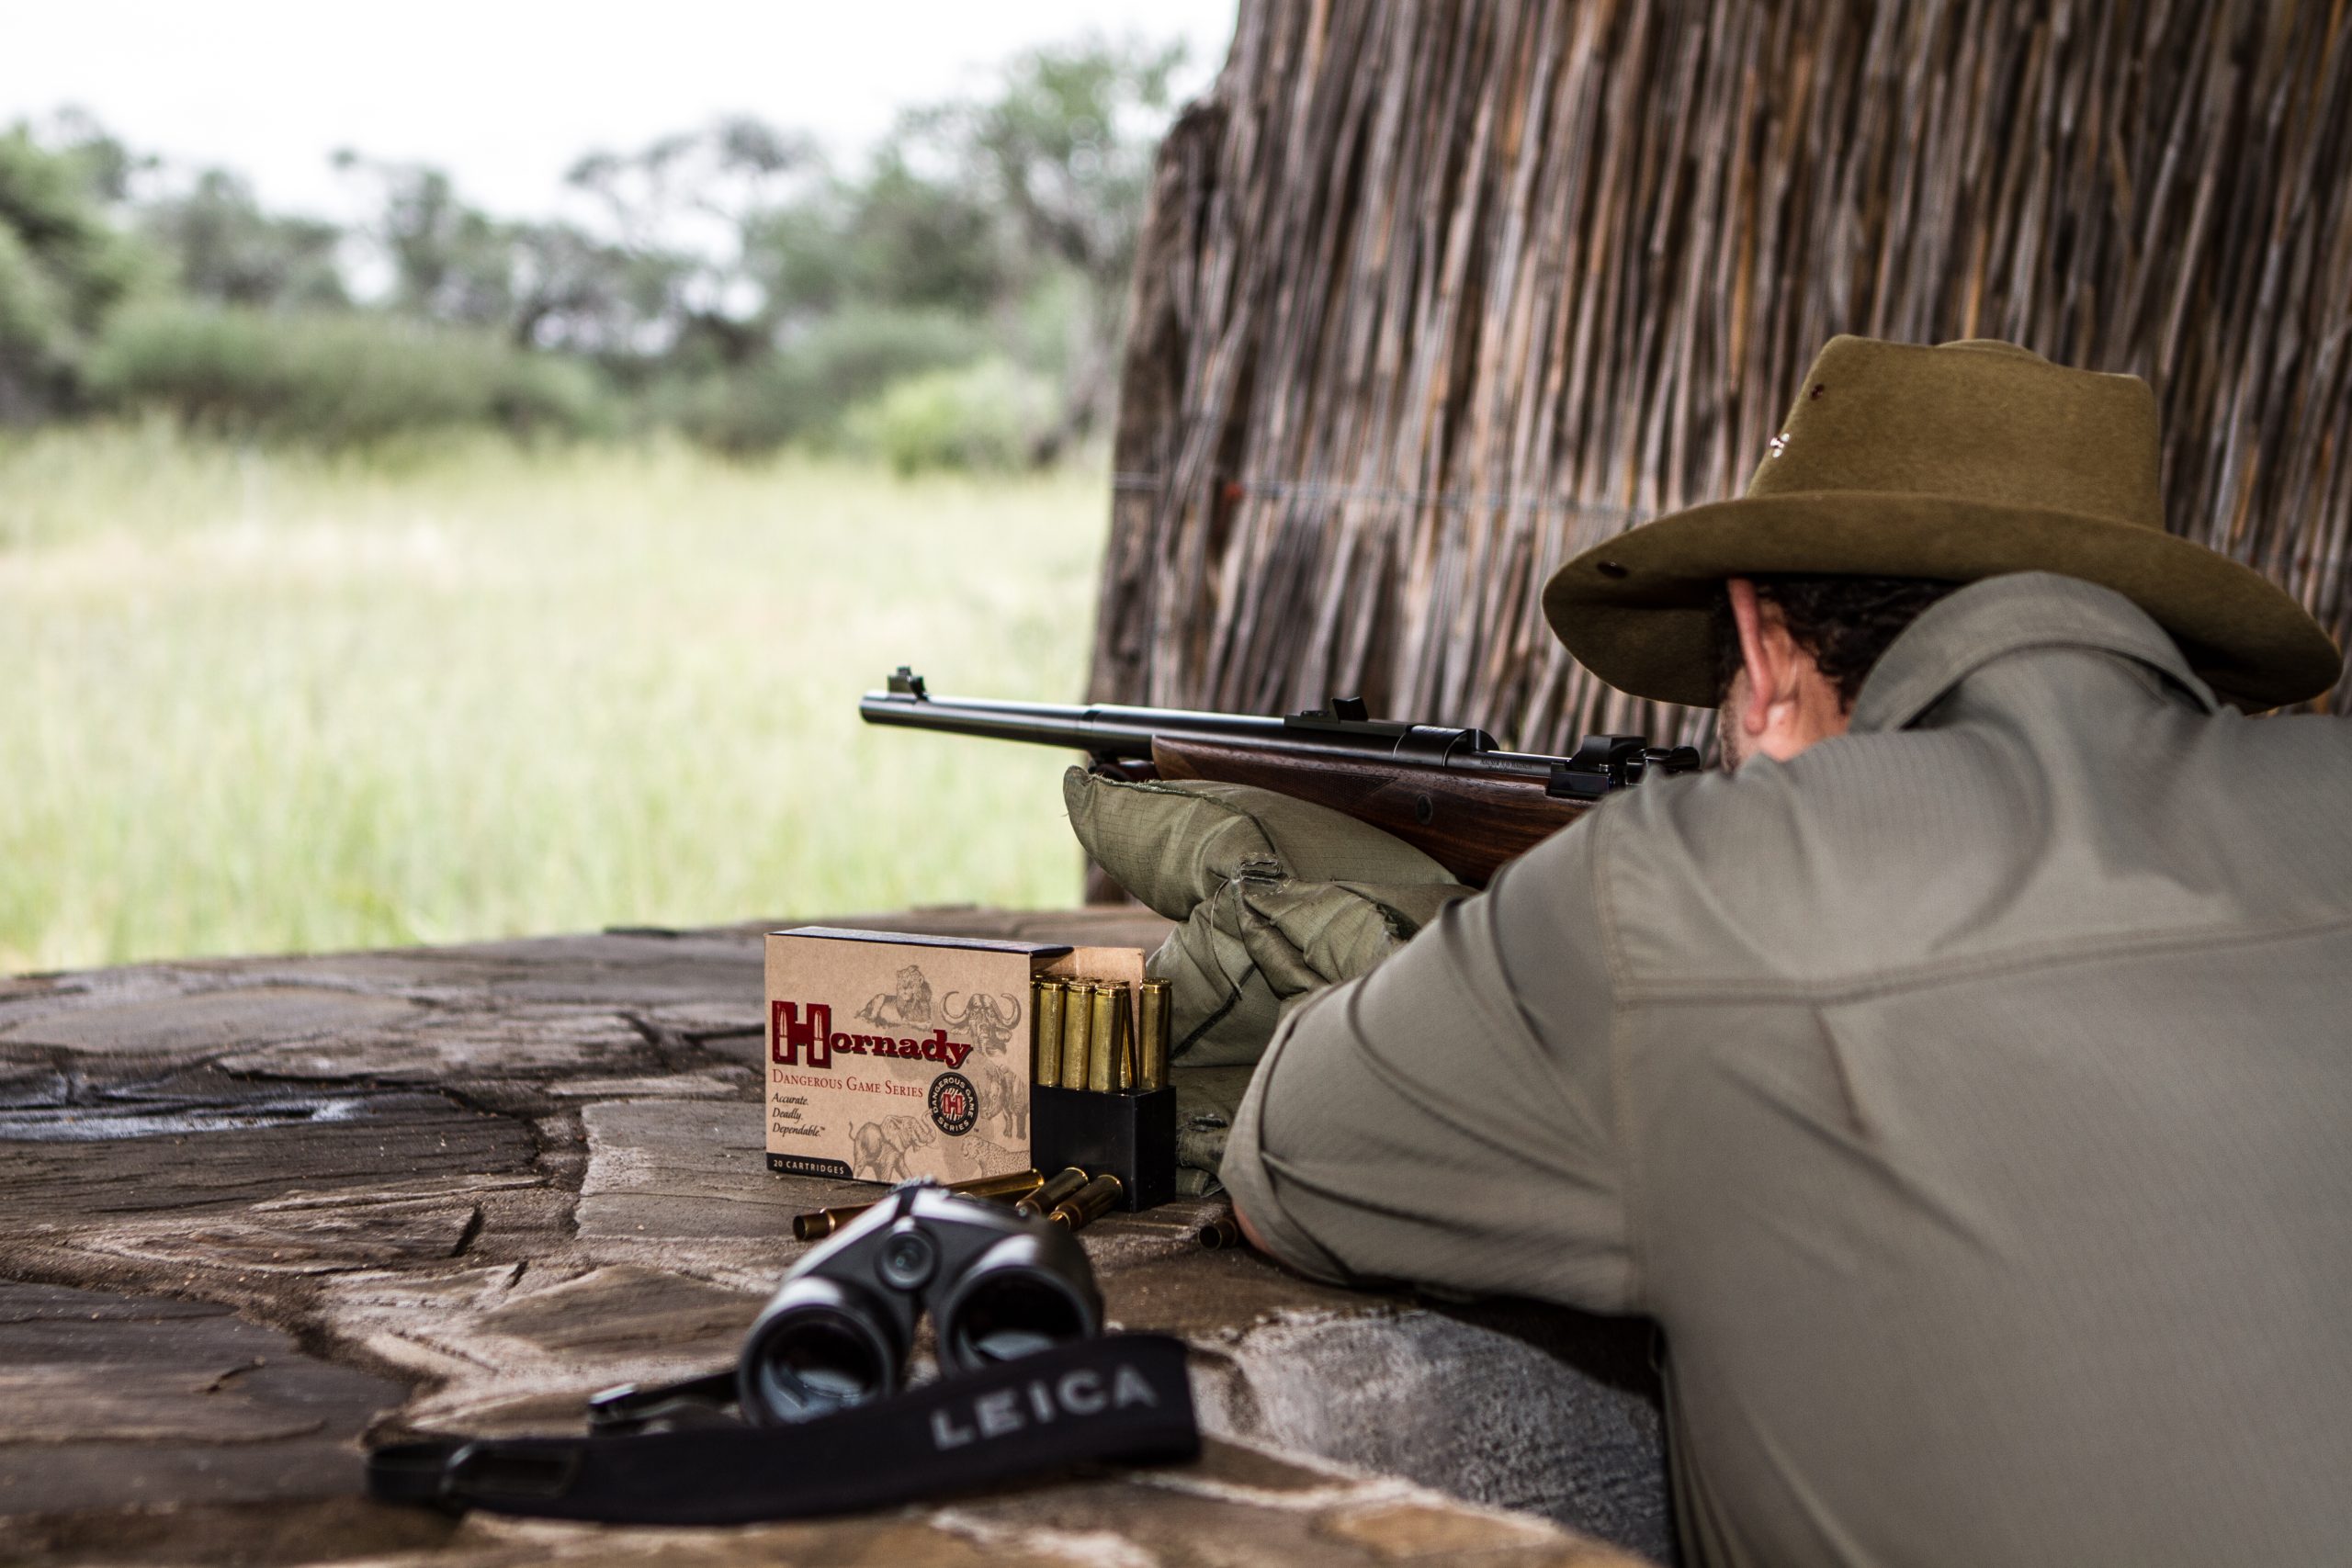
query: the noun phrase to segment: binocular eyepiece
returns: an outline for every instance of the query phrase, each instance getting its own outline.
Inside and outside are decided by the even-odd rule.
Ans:
[[[1066,1228],[924,1182],[902,1186],[799,1262],[756,1321],[744,1345],[738,1374],[738,1402],[745,1419],[759,1427],[795,1424],[898,1393],[920,1316],[930,1314],[943,1371],[962,1374],[1097,1335],[1102,1326],[1101,1296],[1083,1250]]]

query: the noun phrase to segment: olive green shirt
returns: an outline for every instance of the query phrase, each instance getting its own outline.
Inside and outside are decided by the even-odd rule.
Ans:
[[[1871,671],[1845,736],[1727,774],[1645,782],[1544,843],[1365,977],[1316,995],[1277,1032],[1234,1126],[1222,1174],[1270,1247],[1306,1272],[1344,1280],[1402,1280],[1653,1316],[1663,1326],[1682,1551],[1699,1563],[2301,1563],[2352,1557],[2352,726],[2324,716],[2250,720],[2219,706],[2162,630],[2121,596],[2070,579],[2030,573],[1973,584],[1928,610]]]

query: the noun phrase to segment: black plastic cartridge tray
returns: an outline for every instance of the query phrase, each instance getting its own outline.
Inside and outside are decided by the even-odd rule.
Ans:
[[[1174,1197],[1176,1098],[1171,1087],[1140,1093],[1097,1092],[1036,1085],[1031,1088],[1031,1146],[1033,1166],[1050,1176],[1067,1166],[1078,1166],[1095,1175],[1107,1171],[1119,1177],[1123,1190],[1120,1206],[1130,1213],[1166,1202]]]

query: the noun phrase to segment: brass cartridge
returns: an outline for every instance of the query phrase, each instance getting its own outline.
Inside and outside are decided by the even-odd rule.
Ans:
[[[1195,1235],[1202,1248],[1211,1250],[1225,1249],[1241,1246],[1243,1238],[1232,1213],[1227,1212],[1204,1223]]]
[[[1083,1168],[1073,1166],[1065,1168],[1046,1181],[1038,1190],[1021,1200],[1015,1206],[1016,1213],[1031,1217],[1049,1213],[1054,1208],[1083,1188],[1091,1178]]]
[[[1059,979],[1039,978],[1033,983],[1033,1083],[1050,1086],[1058,1085],[1063,1013],[1066,987]]]
[[[1160,1089],[1166,1080],[1170,1010],[1170,987],[1167,981],[1146,979],[1137,988],[1134,1031],[1136,1068],[1133,1087],[1143,1092]]]
[[[1113,1067],[1113,1089],[1118,1092],[1126,1093],[1134,1091],[1138,1063],[1135,1000],[1131,987],[1122,987],[1120,994],[1120,1008]]]
[[[1071,980],[1066,987],[1058,1078],[1059,1088],[1085,1089],[1092,1011],[1092,985],[1083,980]]]
[[[1123,1192],[1123,1185],[1115,1175],[1106,1172],[1094,1177],[1075,1193],[1054,1207],[1047,1216],[1050,1220],[1072,1231],[1081,1228],[1116,1203]]]
[[[1119,1092],[1132,1092],[1136,1065],[1136,1049],[1134,1032],[1135,1013],[1133,987],[1123,984],[1118,987],[1115,1043],[1113,1059],[1113,1089]]]
[[[1025,1198],[1044,1186],[1045,1177],[1035,1169],[981,1178],[947,1185],[944,1190],[978,1198],[1017,1200]],[[796,1241],[823,1240],[873,1207],[873,1202],[816,1210],[796,1215],[791,1224]]]
[[[1061,1058],[1055,1082],[1063,1089],[1083,1089],[1087,1084],[1087,1039],[1093,1018],[1093,987],[1085,980],[1069,980],[1061,988]]]
[[[1093,988],[1086,1088],[1092,1092],[1106,1093],[1116,1089],[1125,987],[1114,983],[1100,983]]]

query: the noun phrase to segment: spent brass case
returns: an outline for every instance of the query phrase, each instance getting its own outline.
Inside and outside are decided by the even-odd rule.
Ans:
[[[1117,1202],[1123,1191],[1123,1185],[1115,1175],[1105,1173],[1094,1177],[1070,1197],[1055,1206],[1048,1215],[1049,1220],[1072,1231],[1081,1228]]]
[[[1041,977],[1033,983],[1033,1083],[1058,1085],[1064,1002],[1068,989],[1062,980]]]
[[[1204,1222],[1195,1235],[1202,1248],[1212,1250],[1225,1249],[1241,1246],[1243,1238],[1232,1213],[1228,1212]]]
[[[1116,1089],[1120,1029],[1125,994],[1125,986],[1102,982],[1093,988],[1086,1088],[1091,1092],[1107,1093]]]
[[[982,1198],[1023,1200],[1042,1188],[1046,1180],[1041,1172],[1032,1169],[987,1177],[945,1185],[944,1190]],[[795,1240],[815,1241],[826,1238],[875,1206],[872,1202],[827,1208],[797,1214],[791,1223]]]
[[[1030,1216],[1049,1213],[1054,1208],[1083,1188],[1091,1178],[1087,1171],[1072,1165],[1064,1168],[1015,1205],[1016,1212]]]
[[[975,1179],[962,1182],[946,1185],[946,1190],[984,1198],[1017,1199],[1033,1192],[1042,1186],[1046,1179],[1041,1171],[1032,1168],[1021,1171]]]
[[[1137,987],[1134,1032],[1136,1065],[1134,1088],[1148,1092],[1161,1088],[1166,1080],[1170,1010],[1170,987],[1167,981],[1147,979]]]
[[[1058,1087],[1084,1089],[1088,1071],[1093,987],[1090,982],[1076,980],[1069,982],[1064,1008]]]

